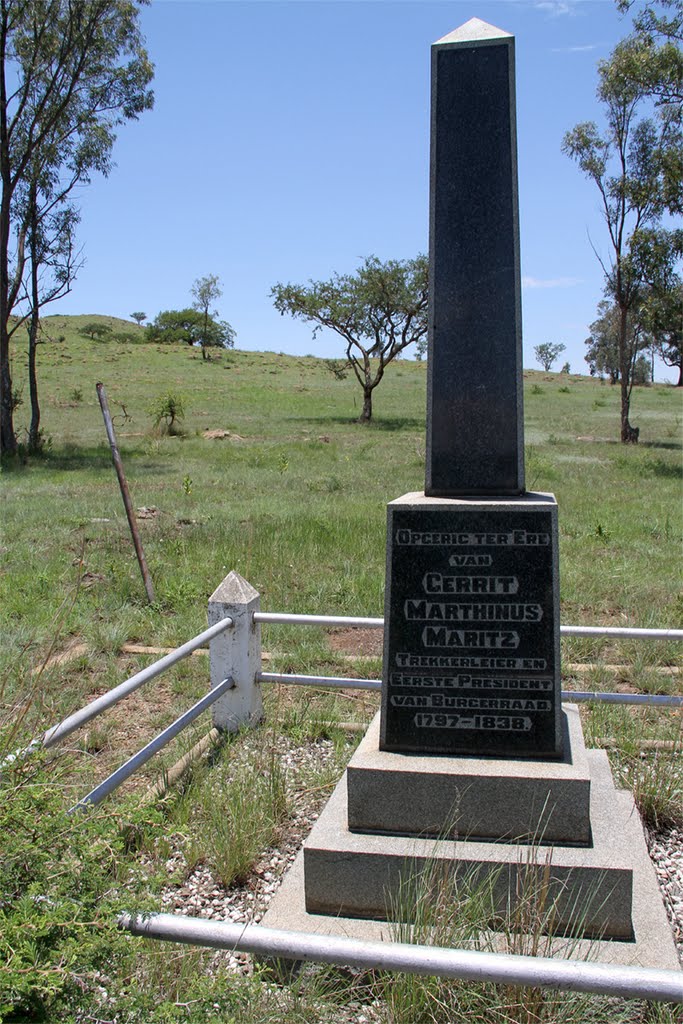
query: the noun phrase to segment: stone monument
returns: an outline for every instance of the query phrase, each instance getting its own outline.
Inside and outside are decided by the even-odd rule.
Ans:
[[[263,922],[268,926],[386,938],[391,902],[405,876],[435,861],[452,877],[490,880],[493,917],[513,911],[530,879],[542,879],[557,934],[579,931],[587,938],[616,940],[599,944],[604,959],[676,968],[677,956],[631,794],[615,790],[605,751],[586,751],[577,707],[561,705],[557,505],[553,496],[524,491],[519,233],[518,226],[513,37],[474,18],[432,47],[430,230],[430,300],[426,488],[389,503],[382,706]]]
[[[426,472],[425,492],[406,495],[389,504],[381,750],[557,758],[563,753],[560,708],[559,599],[557,508],[553,495],[524,493],[524,474],[522,342],[513,37],[476,19],[433,44],[430,183],[430,286]]]

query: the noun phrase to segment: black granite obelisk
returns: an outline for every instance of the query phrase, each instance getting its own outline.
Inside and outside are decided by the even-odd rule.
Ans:
[[[432,46],[432,83],[430,197],[430,324],[428,370],[426,494],[444,496],[468,494],[514,495],[524,492],[521,304],[513,37],[475,18]]]
[[[514,78],[514,37],[474,18],[432,47],[431,183],[430,188],[430,299],[426,474],[425,491],[405,495],[388,505],[384,662],[380,747],[386,751],[559,759],[562,749],[559,629],[558,509],[553,495],[524,491],[521,315]]]

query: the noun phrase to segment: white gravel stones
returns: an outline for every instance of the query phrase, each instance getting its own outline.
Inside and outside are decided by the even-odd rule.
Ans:
[[[648,846],[678,950],[679,958],[683,965],[683,828],[670,827],[648,834]]]
[[[265,912],[287,869],[291,864],[329,795],[328,791],[319,787],[308,788],[305,781],[317,770],[335,761],[334,746],[330,740],[320,740],[301,746],[295,745],[285,737],[277,737],[281,762],[287,770],[294,794],[294,812],[283,830],[278,847],[264,850],[249,879],[245,884],[223,888],[216,880],[207,864],[201,864],[192,870],[181,884],[169,884],[161,893],[161,907],[163,911],[246,924],[258,923]],[[247,954],[218,952],[212,961],[247,974],[251,972],[251,961]],[[185,862],[179,836],[167,836],[173,851],[165,865],[169,875],[183,874]],[[247,740],[238,752],[240,760],[250,757],[250,745]],[[218,789],[224,784],[214,782]]]

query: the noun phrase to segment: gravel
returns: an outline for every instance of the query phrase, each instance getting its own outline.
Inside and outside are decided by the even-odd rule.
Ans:
[[[201,864],[188,874],[180,836],[167,836],[173,850],[165,865],[169,875],[185,879],[164,888],[161,895],[161,910],[244,924],[258,923],[264,915],[282,880],[328,798],[330,790],[324,787],[311,787],[307,784],[315,773],[334,766],[339,760],[331,740],[319,740],[300,747],[285,737],[277,737],[279,758],[286,767],[293,793],[294,810],[275,846],[264,850],[247,883],[224,888],[215,879],[209,866]],[[683,966],[683,828],[670,827],[650,831],[647,836],[650,853],[676,942],[680,960]],[[248,954],[222,951],[215,954],[211,965],[222,965],[245,974],[252,973],[252,962]],[[240,758],[248,758],[252,752],[248,740],[240,750]],[[216,778],[214,785],[221,787],[229,780]]]
[[[683,828],[671,827],[650,832],[648,836],[648,847],[676,943],[680,961],[683,966]]]
[[[286,770],[292,788],[293,812],[279,838],[277,846],[265,849],[246,883],[225,888],[216,881],[209,866],[203,863],[187,874],[181,836],[166,836],[173,850],[165,865],[168,873],[177,877],[187,876],[181,884],[171,884],[161,891],[161,908],[164,912],[177,913],[241,924],[256,924],[263,917],[287,870],[291,865],[329,796],[331,788],[308,785],[316,774],[335,764],[338,758],[333,743],[328,740],[318,740],[299,747],[286,737],[276,737],[279,758]],[[252,973],[252,961],[248,954],[220,951],[213,956],[212,965],[220,964],[247,974]],[[229,766],[220,765],[216,770],[211,784],[218,790],[230,782],[229,774],[221,776],[221,769]],[[249,759],[253,748],[247,737],[239,751],[239,761]]]

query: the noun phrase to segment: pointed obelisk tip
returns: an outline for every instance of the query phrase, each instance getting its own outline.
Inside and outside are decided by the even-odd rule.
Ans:
[[[512,38],[511,34],[477,18],[473,17],[450,33],[436,41],[433,45],[440,45],[492,41],[498,39]]]

